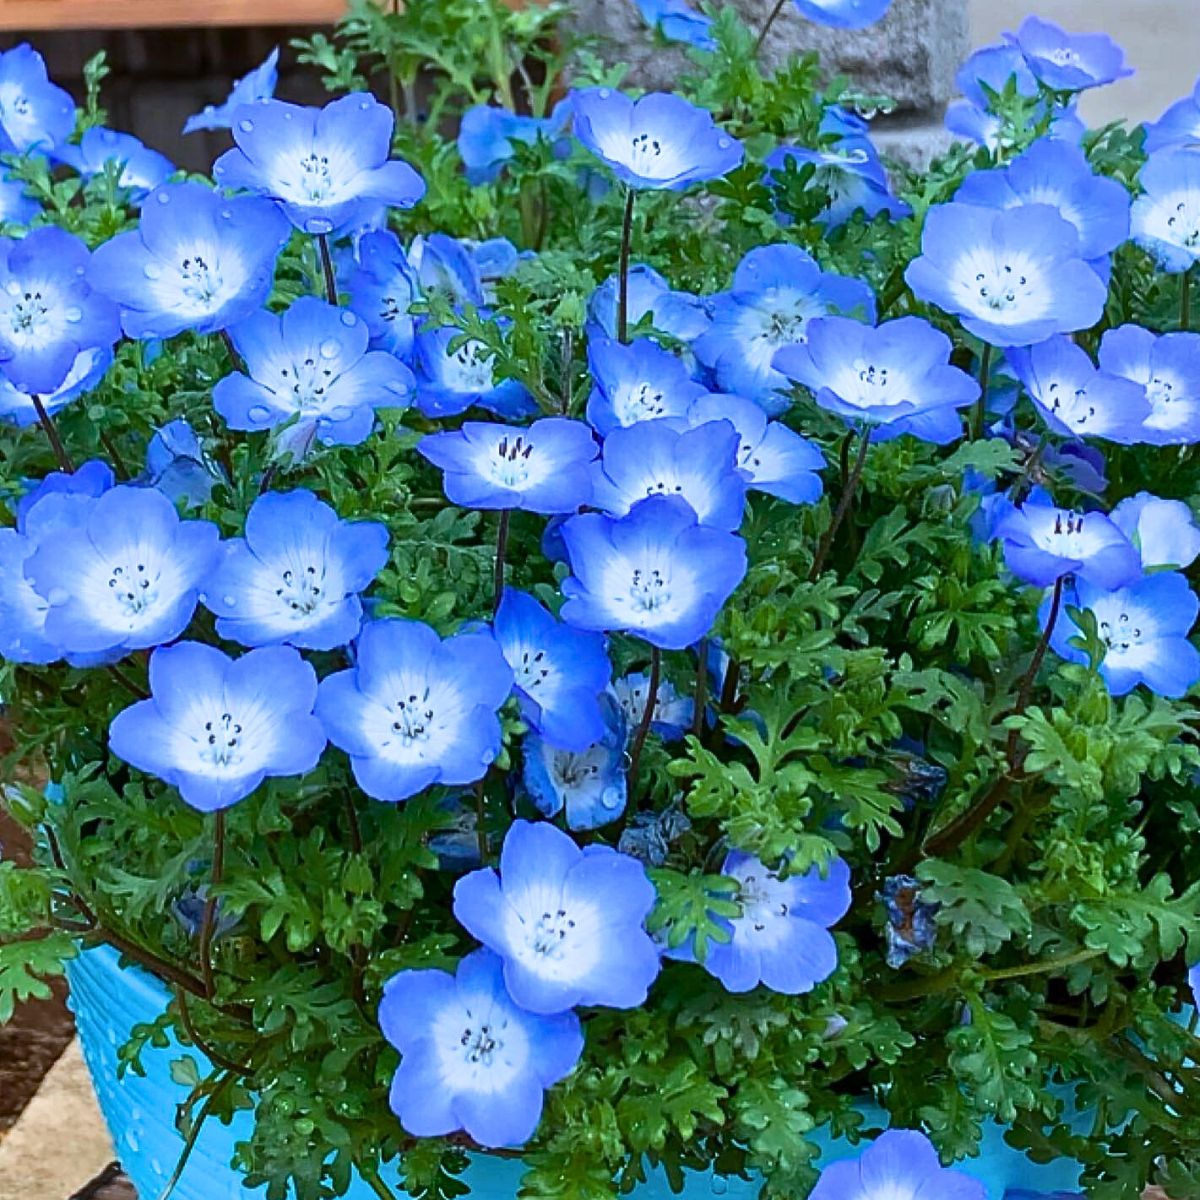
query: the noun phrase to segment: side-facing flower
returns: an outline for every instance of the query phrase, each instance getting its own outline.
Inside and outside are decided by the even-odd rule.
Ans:
[[[264,305],[272,287],[276,258],[289,237],[289,225],[272,204],[255,197],[226,198],[199,183],[166,184],[150,192],[142,206],[139,228],[120,234],[95,249],[88,278],[95,288],[120,304],[124,333],[133,338],[169,337],[189,329],[203,334],[224,330]]]
[[[626,94],[607,88],[589,88],[572,93],[571,100],[575,135],[589,151],[606,164],[622,182],[635,189],[676,190],[725,175],[742,162],[744,152],[741,143],[715,125],[711,113],[672,93],[652,92],[635,101]]]
[[[86,352],[108,353],[121,333],[116,306],[90,286],[86,274],[91,257],[84,242],[54,225],[36,229],[18,241],[0,237],[0,369],[17,390],[30,395],[56,392],[65,385],[80,355]]]
[[[416,405],[425,415],[433,418],[457,415],[474,406],[482,407],[510,420],[520,419],[536,411],[536,405],[524,386],[515,379],[496,380],[494,354],[481,342],[463,338],[462,329],[452,326],[418,330],[415,341],[415,358],[417,374]],[[456,339],[463,341],[455,350],[450,348]]]
[[[852,425],[864,424],[878,428],[880,435],[908,433],[941,444],[961,437],[962,427],[957,410],[976,401],[980,391],[977,381],[949,362],[952,345],[948,337],[919,317],[901,317],[873,327],[845,317],[822,317],[809,324],[806,343],[781,349],[775,356],[775,368],[786,377],[812,390],[817,403]]]
[[[514,676],[514,687],[523,715],[547,745],[581,752],[604,737],[606,725],[601,709],[601,695],[611,679],[611,668],[603,636],[564,625],[527,593],[506,587],[494,619],[494,636]]]
[[[244,106],[232,114],[231,130],[237,146],[220,156],[213,168],[213,177],[222,188],[243,188],[275,200],[295,227],[316,235],[334,234],[362,221],[381,207],[410,208],[423,197],[426,185],[414,169],[405,162],[389,159],[394,121],[392,110],[365,93],[352,93],[333,100],[320,109],[295,105],[271,99]]]
[[[861,29],[882,19],[890,8],[891,0],[794,0],[796,7],[802,16],[816,23],[842,29]]]
[[[795,503],[813,503],[822,495],[823,483],[817,472],[826,465],[821,449],[779,421],[769,421],[763,409],[753,401],[740,396],[713,393],[701,397],[690,406],[686,420],[693,427],[721,420],[729,421],[738,432],[737,465],[746,479],[746,487]]]
[[[1085,664],[1089,658],[1083,647],[1072,644],[1082,636],[1070,611],[1076,609],[1091,612],[1104,653],[1098,670],[1112,696],[1125,695],[1140,683],[1159,695],[1179,699],[1200,680],[1200,653],[1188,638],[1200,610],[1200,603],[1184,576],[1175,571],[1149,575],[1125,586],[1109,590],[1077,578],[1067,591],[1049,643],[1066,660]],[[1048,621],[1052,602],[1047,598],[1038,614],[1044,629]]]
[[[1105,332],[1100,343],[1098,359],[1101,370],[1132,381],[1143,388],[1150,411],[1144,422],[1140,440],[1156,444],[1188,444],[1200,440],[1200,334],[1179,332],[1158,335],[1139,326],[1128,324]]]
[[[892,1197],[901,1200],[987,1200],[987,1190],[983,1183],[960,1171],[942,1166],[935,1148],[923,1133],[910,1130],[889,1130],[881,1134],[859,1157],[836,1161],[825,1167],[811,1194],[810,1200],[881,1200]]]
[[[541,1116],[544,1091],[572,1072],[582,1053],[584,1040],[578,1016],[568,1012],[549,1016],[533,1014],[519,1007],[506,992],[501,959],[486,949],[465,956],[454,975],[438,970],[406,970],[392,977],[385,986],[378,1019],[384,1035],[403,1055],[390,1090],[390,1105],[406,1132],[414,1137],[439,1137],[461,1130],[480,1145],[493,1148],[521,1146],[534,1134]]]
[[[601,457],[593,466],[592,504],[616,517],[626,516],[635,505],[651,496],[677,496],[688,502],[701,524],[733,532],[740,526],[745,506],[746,483],[737,463],[740,438],[731,422],[721,419],[691,428],[669,420],[649,421],[611,431],[605,439]]]
[[[1147,154],[1153,154],[1158,150],[1200,142],[1200,79],[1191,94],[1171,105],[1156,122],[1146,122],[1144,148]]]
[[[233,429],[256,431],[270,429],[290,421],[299,436],[315,437],[325,444],[360,444],[372,432],[375,407],[403,407],[411,399],[416,385],[411,371],[390,353],[368,350],[369,334],[366,323],[349,310],[336,308],[314,297],[300,297],[281,315],[261,310],[232,329],[230,336],[247,369],[223,377],[213,390],[213,406]]]
[[[119,759],[176,787],[187,804],[206,813],[224,809],[251,794],[268,777],[301,775],[315,768],[326,745],[326,736],[312,712],[318,686],[314,669],[291,647],[262,648],[234,660],[214,648],[193,641],[155,650],[149,662],[151,698],[137,703],[116,716],[110,730],[110,750]]]
[[[1006,211],[955,202],[930,209],[922,236],[922,255],[909,264],[904,276],[917,297],[959,317],[966,331],[995,346],[1017,346],[1038,343],[1056,333],[1087,329],[1101,318],[1107,296],[1107,287],[1080,255],[1078,231],[1048,204],[1026,204]]]
[[[564,620],[583,629],[630,632],[663,649],[683,649],[707,634],[720,609],[744,577],[747,568],[746,545],[738,535],[701,525],[691,507],[679,497],[656,496],[643,500],[619,521],[603,514],[584,514],[570,518],[562,528],[573,574],[561,584],[567,600],[561,614]]]
[[[78,145],[69,143],[58,150],[57,157],[77,171],[86,180],[104,172],[110,163],[120,167],[118,186],[128,190],[133,198],[140,199],[149,191],[164,183],[177,169],[166,156],[146,146],[135,136],[101,127],[92,127],[84,133]]]
[[[19,225],[27,225],[42,211],[39,202],[28,193],[24,181],[14,178],[8,178],[4,171],[0,168],[0,223]]]
[[[499,873],[489,867],[460,878],[454,891],[454,914],[467,931],[504,960],[504,982],[515,1003],[536,1013],[555,1014],[579,1006],[636,1007],[643,1003],[660,967],[658,952],[643,925],[655,901],[655,890],[639,861],[599,844],[580,849],[569,835],[549,823],[518,820],[509,828],[501,852]]]
[[[501,746],[501,729],[497,713],[512,689],[514,675],[490,633],[464,633],[442,640],[431,627],[416,621],[386,620],[366,624],[356,644],[356,666],[330,675],[321,682],[316,711],[332,743],[348,753],[355,778],[369,797],[388,802],[403,801],[434,784],[463,785],[482,779]]]
[[[541,138],[553,142],[562,132],[570,116],[569,104],[561,103],[550,117],[540,118],[518,114],[504,108],[487,105],[475,105],[463,113],[457,143],[469,183],[478,185],[494,181],[514,155],[514,143],[534,144]]]
[[[241,107],[272,98],[278,81],[279,48],[275,47],[263,62],[235,82],[225,101],[219,105],[206,105],[200,112],[189,117],[181,131],[185,134],[205,130],[227,129],[231,127],[234,112]]]
[[[1166,569],[1184,570],[1191,565],[1200,554],[1200,532],[1191,509],[1182,501],[1161,498],[1142,492],[1123,500],[1112,510],[1111,519],[1140,552],[1142,569],[1148,571]]]
[[[586,418],[601,435],[608,435],[612,430],[663,417],[683,417],[693,402],[706,393],[706,389],[690,377],[686,363],[646,338],[625,345],[615,340],[601,338],[591,342],[588,348],[589,367],[595,384],[587,403]]]
[[[75,510],[76,521],[40,539],[38,549],[25,566],[28,577],[50,606],[46,619],[46,636],[72,654],[98,654],[153,647],[173,640],[183,634],[198,604],[199,590],[208,579],[218,552],[219,530],[207,521],[181,521],[170,501],[157,490],[125,485],[108,490],[90,503]]]
[[[629,329],[634,332],[643,319],[648,317],[653,328],[682,342],[690,342],[708,328],[709,320],[704,301],[692,293],[674,290],[661,274],[646,264],[633,264],[628,275],[627,317]],[[619,278],[614,274],[597,287],[588,301],[588,319],[586,330],[590,344],[603,339],[616,339]]]
[[[1143,192],[1133,202],[1131,216],[1131,233],[1133,240],[1153,255],[1162,269],[1170,273],[1181,273],[1190,269],[1200,258],[1200,154],[1190,143],[1185,146],[1162,149],[1150,154],[1137,177]]]
[[[1035,77],[1054,91],[1077,91],[1102,86],[1134,73],[1124,64],[1124,51],[1104,33],[1071,34],[1052,22],[1031,15],[1025,19],[1015,34],[1006,34],[1006,39],[1020,50]]]
[[[667,40],[681,43],[705,50],[714,50],[716,45],[711,33],[712,19],[694,8],[684,0],[634,0],[639,12],[647,24],[658,31]]]
[[[217,633],[246,646],[289,644],[306,649],[328,650],[349,644],[358,634],[363,618],[359,593],[366,589],[387,562],[388,529],[378,522],[342,521],[334,509],[305,489],[287,493],[268,493],[255,500],[246,519],[245,537],[225,542],[222,556],[206,586],[201,602],[217,616]]]
[[[911,208],[892,194],[885,169],[869,139],[860,135],[840,138],[837,143],[820,148],[780,146],[764,160],[768,171],[766,183],[778,186],[790,163],[799,168],[810,165],[814,168],[805,187],[825,193],[829,200],[816,217],[819,222],[830,227],[842,226],[860,209],[868,221],[883,212],[896,219],[910,215]]]
[[[349,294],[349,308],[365,320],[370,334],[372,348],[385,351],[406,359],[410,356],[414,343],[415,320],[410,310],[417,293],[417,278],[397,236],[388,229],[365,234],[359,241],[355,268],[348,275],[344,288]]]
[[[207,452],[199,436],[186,419],[178,418],[160,427],[147,444],[145,470],[136,482],[144,486],[155,487],[176,504],[188,511],[206,504],[216,484],[222,481],[228,482],[224,470]]]
[[[75,357],[65,378],[56,388],[50,391],[41,391],[31,388],[22,389],[14,385],[4,373],[4,364],[0,362],[0,421],[6,421],[19,426],[28,426],[38,422],[39,416],[33,397],[38,396],[45,411],[51,415],[56,414],[77,398],[91,391],[104,376],[113,360],[113,350],[108,344],[81,350]]]
[[[49,81],[43,57],[26,42],[0,54],[0,153],[50,152],[65,143],[75,127],[75,105],[68,92]]]
[[[481,306],[485,302],[482,276],[479,266],[466,242],[442,233],[435,233],[415,236],[408,250],[408,260],[417,280],[419,291],[426,298],[439,297],[455,308],[465,305]]]
[[[493,509],[524,509],[545,514],[575,512],[592,498],[592,479],[588,468],[599,449],[590,428],[581,421],[552,417],[539,420],[526,427],[468,421],[457,431],[432,434],[423,438],[416,449],[444,472],[443,487],[451,502],[466,507]]]
[[[668,679],[660,679],[656,694],[650,729],[664,741],[679,740],[691,726],[694,712],[694,704],[691,696],[681,695]],[[622,711],[628,738],[634,736],[644,717],[649,689],[649,676],[643,672],[632,672],[613,682],[610,692]]]

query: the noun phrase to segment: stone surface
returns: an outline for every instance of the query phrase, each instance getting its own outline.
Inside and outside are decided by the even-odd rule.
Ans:
[[[932,161],[950,148],[954,139],[944,126],[940,109],[931,114],[904,114],[895,118],[878,118],[871,126],[871,138],[885,161],[897,163],[920,173],[926,172]]]

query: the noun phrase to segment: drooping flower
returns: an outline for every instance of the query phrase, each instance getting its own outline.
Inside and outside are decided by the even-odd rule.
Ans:
[[[50,152],[65,143],[75,127],[75,106],[71,97],[65,90],[50,82],[42,56],[29,45],[23,43],[0,54],[0,153]]]
[[[1156,444],[1188,444],[1200,440],[1200,334],[1175,332],[1159,335],[1138,326],[1128,324],[1104,333],[1097,353],[1101,370],[1132,381],[1142,387],[1151,411],[1144,422],[1141,440]]]
[[[412,301],[418,296],[416,276],[397,236],[388,229],[367,233],[359,240],[356,266],[346,280],[345,289],[349,295],[349,308],[365,320],[370,334],[370,347],[407,359],[412,352],[416,322],[411,312]]]
[[[814,168],[805,188],[823,191],[829,199],[816,218],[823,225],[833,228],[843,225],[860,209],[868,221],[883,213],[897,219],[911,214],[911,208],[892,194],[885,168],[869,140],[864,136],[850,136],[822,148],[780,146],[765,159],[768,185],[778,186],[790,163],[797,169],[810,165]]]
[[[219,531],[206,521],[180,521],[173,504],[157,490],[126,485],[110,489],[76,512],[75,522],[39,539],[38,548],[26,564],[26,575],[49,604],[45,626],[47,638],[70,654],[103,654],[153,647],[177,639],[188,626],[218,553]]]
[[[794,0],[796,7],[802,16],[816,23],[842,29],[861,29],[882,19],[890,8],[891,0]]]
[[[1142,570],[1137,550],[1117,525],[1105,514],[1098,512],[1085,513],[1027,500],[1023,505],[1009,507],[993,526],[993,538],[1001,541],[1007,565],[1020,579],[1044,587],[1069,574],[1102,588],[1116,588],[1138,577]]]
[[[1200,79],[1191,94],[1171,105],[1156,122],[1146,123],[1144,148],[1149,155],[1165,148],[1182,146],[1200,141]]]
[[[1030,345],[1059,333],[1087,329],[1101,318],[1107,296],[1107,288],[1081,256],[1077,230],[1048,204],[1026,204],[1002,211],[953,201],[930,209],[922,235],[922,255],[908,265],[904,276],[917,297],[959,317],[966,331],[995,346]]]
[[[159,489],[175,504],[181,504],[188,510],[199,507],[208,502],[215,484],[225,479],[222,468],[207,454],[198,435],[186,419],[180,418],[166,424],[156,431],[147,446],[145,471],[136,482]]]
[[[772,415],[787,406],[781,394],[789,387],[785,376],[772,366],[777,350],[804,341],[809,320],[833,313],[874,321],[875,299],[869,287],[859,280],[822,271],[814,259],[797,246],[779,244],[756,248],[745,256],[735,272],[731,290],[712,297],[712,326],[693,344],[696,355],[714,374],[721,390],[754,399]]]
[[[741,164],[744,152],[741,143],[715,125],[711,113],[672,93],[651,92],[636,100],[611,88],[590,88],[574,92],[571,97],[575,135],[589,151],[606,164],[622,182],[635,189],[678,190],[697,182],[720,178]]]
[[[586,417],[599,434],[606,436],[615,429],[662,417],[684,417],[693,402],[706,393],[706,389],[692,378],[682,360],[649,340],[641,339],[625,344],[610,339],[597,339],[588,344],[588,363],[595,385],[587,403]]]
[[[360,596],[387,562],[387,528],[378,522],[342,521],[334,509],[304,489],[288,493],[266,493],[253,503],[246,520],[245,537],[228,541],[210,580],[206,581],[202,603],[217,616],[216,629],[221,636],[247,646],[290,644],[304,649],[329,650],[351,643],[363,623]]]
[[[1200,258],[1200,154],[1189,145],[1185,147],[1172,147],[1156,151],[1149,156],[1138,176],[1143,192],[1132,202],[1132,239],[1153,255],[1162,269],[1170,273],[1182,273],[1192,267]]]
[[[0,369],[18,392],[42,395],[73,386],[67,382],[81,354],[88,352],[108,353],[120,334],[117,309],[110,300],[90,287],[86,274],[90,258],[86,245],[78,238],[55,226],[47,226],[34,230],[19,241],[0,237]],[[85,365],[79,379],[90,369]]]
[[[912,957],[932,949],[936,941],[937,928],[936,917],[941,905],[922,898],[920,881],[913,876],[901,874],[886,879],[878,896],[883,905],[886,918],[885,934],[887,941],[886,961],[888,966],[894,969],[901,967]]]
[[[660,867],[666,862],[673,844],[692,830],[692,824],[680,804],[674,804],[662,811],[637,811],[630,815],[618,841],[618,849],[649,866]]]
[[[494,355],[482,342],[463,338],[462,331],[454,326],[418,330],[415,341],[415,355],[417,374],[416,405],[424,415],[434,418],[457,415],[472,407],[482,407],[508,420],[518,420],[536,411],[536,404],[523,385],[516,379],[496,380]],[[450,349],[456,339],[463,342],[457,349]]]
[[[25,183],[19,179],[6,177],[4,172],[0,169],[0,223],[19,225],[28,225],[41,211],[41,204],[27,192]]]
[[[548,746],[579,752],[604,738],[606,726],[599,702],[612,674],[603,636],[564,625],[527,593],[506,587],[494,619],[494,636],[514,676],[514,687],[524,717]]]
[[[1127,445],[1145,440],[1144,424],[1151,412],[1144,387],[1130,380],[1097,368],[1086,351],[1064,335],[1058,335],[1030,348],[1009,348],[1006,358],[1036,409],[1053,432],[1072,437],[1097,437]]]
[[[745,575],[747,564],[745,543],[735,534],[701,525],[691,507],[679,497],[650,496],[619,520],[600,514],[584,514],[570,518],[562,528],[573,573],[561,586],[567,601],[561,613],[564,620],[583,629],[630,632],[663,649],[683,649],[707,634],[719,611]]]
[[[732,531],[740,526],[745,504],[746,485],[737,463],[740,438],[731,423],[722,419],[692,428],[680,428],[671,420],[655,420],[612,430],[605,439],[601,457],[593,466],[592,505],[620,518],[648,496],[679,496],[688,503],[702,525]]]
[[[541,1116],[544,1091],[571,1073],[582,1054],[584,1040],[578,1016],[568,1012],[549,1016],[532,1014],[516,1005],[506,991],[501,960],[486,949],[465,956],[454,975],[438,970],[406,970],[392,977],[385,986],[379,1012],[380,1027],[386,1037],[403,1055],[390,1090],[390,1105],[406,1132],[414,1137],[437,1137],[463,1130],[478,1144],[492,1148],[521,1146],[534,1134]]]
[[[837,947],[829,929],[847,913],[851,902],[849,867],[837,856],[830,861],[823,877],[819,867],[785,879],[752,855],[736,849],[726,857],[721,873],[738,882],[736,898],[742,910],[738,917],[716,919],[729,935],[728,942],[709,941],[703,965],[729,992],[748,992],[760,984],[776,992],[791,995],[803,994],[830,976],[837,967]],[[669,956],[692,961],[695,949],[686,943]]]
[[[229,328],[263,306],[272,287],[276,257],[288,239],[289,226],[272,203],[255,197],[226,198],[199,183],[165,184],[150,193],[142,206],[139,228],[121,234],[100,245],[93,254],[89,277],[94,288],[119,303],[124,333],[133,338],[169,337],[189,329],[205,334]]]
[[[118,714],[110,727],[109,746],[113,755],[177,788],[186,803],[204,813],[228,808],[257,789],[265,778],[306,774],[316,766],[326,745],[326,736],[312,712],[318,686],[314,670],[292,647],[263,647],[234,660],[212,647],[192,641],[155,650],[149,664],[151,696]]]
[[[679,740],[692,725],[694,710],[693,697],[679,694],[668,679],[660,679],[656,693],[650,728],[663,741]],[[649,676],[643,672],[632,672],[613,682],[611,691],[623,714],[627,736],[633,738],[643,719],[649,691]]]
[[[489,867],[460,878],[454,891],[454,914],[467,931],[504,960],[504,982],[515,1003],[534,1012],[554,1015],[580,1005],[634,1008],[643,1003],[660,967],[658,953],[643,924],[655,901],[655,890],[638,861],[597,843],[581,850],[570,836],[548,822],[515,821],[508,831],[501,852],[499,873]]]
[[[661,274],[646,264],[635,264],[630,267],[627,286],[627,317],[629,330],[633,333],[644,318],[648,317],[653,328],[679,341],[689,342],[697,337],[708,327],[709,317],[702,299],[688,292],[674,290]],[[588,321],[586,329],[591,343],[604,339],[616,339],[619,280],[614,274],[597,287],[588,301]]]
[[[958,69],[955,76],[956,83],[967,103],[985,112],[991,108],[993,94],[1002,95],[1011,84],[1018,96],[1029,98],[1036,96],[1039,90],[1038,82],[1021,50],[1010,43],[1001,43],[983,47],[973,52]]]
[[[989,1193],[983,1183],[960,1171],[942,1166],[935,1148],[924,1134],[913,1130],[889,1130],[881,1134],[859,1157],[836,1161],[825,1167],[811,1194],[810,1200],[934,1200],[986,1200]]]
[[[655,29],[667,40],[681,43],[705,50],[715,50],[716,44],[711,33],[712,19],[694,8],[684,0],[633,0],[646,24]]]
[[[793,503],[815,503],[822,493],[822,481],[817,472],[825,466],[824,456],[820,448],[778,421],[769,421],[763,409],[753,401],[740,396],[713,393],[701,397],[690,406],[687,416],[688,423],[694,427],[720,420],[729,421],[738,432],[737,466],[746,478],[746,488],[775,496]]]
[[[101,127],[92,127],[84,133],[79,143],[63,145],[57,152],[57,157],[75,170],[86,180],[104,172],[110,163],[120,167],[118,182],[120,187],[128,190],[134,199],[141,199],[151,190],[162,184],[177,170],[166,156],[146,146],[135,136]]]
[[[485,301],[482,278],[479,266],[465,241],[437,232],[415,237],[408,251],[408,261],[416,276],[419,291],[425,298],[440,297],[455,308],[465,305],[482,306]]]
[[[449,500],[464,507],[495,509],[519,508],[546,514],[574,512],[591,500],[593,488],[589,467],[599,450],[590,428],[581,421],[555,417],[543,418],[526,427],[468,421],[457,431],[432,434],[423,438],[416,449],[444,473],[443,486]]]
[[[806,343],[781,349],[775,356],[775,367],[786,377],[811,389],[818,403],[853,426],[861,423],[878,428],[876,436],[910,434],[942,445],[961,436],[962,429],[957,410],[977,400],[980,389],[976,380],[949,362],[951,340],[920,317],[901,317],[873,327],[845,317],[822,317],[810,323]]]
[[[41,392],[31,388],[25,389],[16,387],[3,372],[4,365],[0,363],[0,421],[7,421],[19,426],[28,426],[37,422],[39,418],[33,400],[34,395],[38,395],[47,413],[53,415],[67,406],[70,402],[95,388],[104,376],[113,360],[113,353],[109,344],[81,350],[76,356],[64,380],[53,391]]]
[[[332,743],[348,753],[357,784],[372,798],[389,802],[403,801],[434,784],[465,785],[483,778],[501,746],[501,730],[497,713],[513,687],[513,674],[493,637],[487,633],[464,633],[442,640],[431,627],[416,621],[386,620],[366,624],[357,642],[356,666],[330,675],[321,682],[316,711]]]
[[[237,147],[225,152],[213,166],[213,177],[222,188],[243,188],[275,200],[295,227],[314,235],[334,234],[360,223],[381,207],[411,208],[423,197],[426,185],[414,169],[403,161],[389,159],[394,121],[392,110],[365,93],[351,93],[329,102],[324,108],[304,107],[270,99],[240,108],[232,114],[231,130]]]
[[[373,427],[375,407],[404,407],[416,390],[413,374],[402,362],[384,351],[368,351],[369,333],[365,323],[349,310],[337,308],[308,295],[297,300],[281,315],[262,310],[235,326],[229,334],[247,370],[224,376],[213,390],[213,406],[233,429],[258,431],[293,422],[293,435],[328,444],[353,445],[367,439]]]
[[[1132,70],[1125,66],[1123,49],[1104,33],[1070,34],[1054,23],[1032,15],[1026,18],[1015,34],[1006,34],[1006,39],[1020,50],[1034,76],[1054,91],[1077,91],[1102,86],[1132,74]]]
[[[235,82],[225,101],[218,106],[206,105],[201,112],[189,117],[181,131],[185,134],[205,130],[227,129],[231,127],[234,114],[239,108],[273,98],[278,79],[279,48],[275,47],[263,62]]]
[[[1177,572],[1151,574],[1112,591],[1078,577],[1068,586],[1049,644],[1067,661],[1086,663],[1089,655],[1082,647],[1071,644],[1082,635],[1070,613],[1073,608],[1091,612],[1104,653],[1098,670],[1112,696],[1125,695],[1140,683],[1159,695],[1179,699],[1200,680],[1200,653],[1188,638],[1200,610],[1200,602],[1189,587],[1186,578]],[[1038,613],[1044,629],[1049,619],[1051,601],[1048,597]]]
[[[475,105],[463,113],[457,143],[469,183],[476,185],[492,182],[499,177],[505,166],[514,156],[516,143],[535,144],[540,138],[554,144],[562,133],[570,116],[570,106],[561,102],[550,117],[540,118],[518,114],[504,108],[487,105]]]
[[[522,784],[531,801],[543,815],[550,818],[563,811],[569,830],[584,831],[599,828],[618,819],[624,812],[627,798],[626,751],[627,729],[622,711],[611,697],[602,696],[597,710],[603,714],[599,736],[589,745],[573,749],[555,745],[545,737],[531,731],[523,743]]]
[[[1182,501],[1159,498],[1144,491],[1121,501],[1111,512],[1112,521],[1138,549],[1143,570],[1148,571],[1164,569],[1183,570],[1190,566],[1200,554],[1200,532],[1191,509]]]

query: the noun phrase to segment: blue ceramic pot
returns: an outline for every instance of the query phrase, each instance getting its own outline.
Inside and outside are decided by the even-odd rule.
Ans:
[[[157,1200],[174,1170],[184,1142],[174,1127],[175,1107],[185,1099],[189,1088],[172,1080],[170,1064],[182,1055],[190,1056],[204,1072],[210,1066],[199,1051],[173,1042],[166,1048],[147,1047],[140,1058],[146,1075],[117,1078],[117,1053],[137,1024],[153,1022],[165,1009],[171,997],[158,980],[135,968],[122,969],[115,951],[102,947],[88,951],[68,965],[71,999],[84,1056],[118,1156],[142,1200]],[[1007,1193],[1021,1192],[1027,1200],[1077,1192],[1079,1165],[1064,1161],[1040,1167],[1004,1143],[1001,1128],[993,1123],[985,1132],[981,1156],[959,1167],[985,1183],[989,1200],[1004,1200]],[[174,1193],[174,1200],[240,1200],[265,1194],[244,1189],[239,1175],[229,1166],[236,1143],[250,1137],[253,1115],[241,1112],[230,1127],[213,1120],[205,1124]],[[464,1176],[474,1200],[513,1200],[524,1168],[519,1161],[475,1154]],[[715,1194],[733,1200],[755,1200],[759,1186],[754,1182],[707,1173],[688,1173],[684,1200],[705,1200]],[[812,1137],[822,1145],[822,1164],[861,1153],[861,1149],[818,1132]],[[668,1200],[673,1194],[660,1172],[634,1191],[635,1200]],[[355,1175],[348,1200],[378,1200],[375,1192]],[[383,1180],[400,1195],[396,1172],[384,1170]],[[884,1123],[881,1111],[863,1106],[869,1121]]]

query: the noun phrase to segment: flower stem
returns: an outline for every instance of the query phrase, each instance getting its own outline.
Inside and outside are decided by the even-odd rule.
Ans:
[[[132,476],[111,436],[105,430],[100,430],[98,434],[99,441],[111,460],[118,477],[121,482],[129,480]]]
[[[624,344],[628,342],[628,279],[631,248],[635,193],[633,189],[628,188],[623,218],[619,266],[619,281],[617,327],[618,341]]]
[[[220,336],[225,346],[235,370],[240,372],[244,372],[244,363],[234,344],[230,334],[225,328],[220,331]]]
[[[488,861],[488,840],[486,826],[486,808],[485,779],[480,779],[475,786],[476,814],[476,837],[481,865],[487,866]]]
[[[507,548],[509,537],[511,510],[503,509],[500,514],[497,535],[494,574],[494,599],[493,612],[498,611],[503,597]]]
[[[199,950],[206,995],[210,1001],[215,995],[215,984],[211,953],[217,906],[217,899],[212,890],[222,882],[224,867],[225,835],[225,810],[219,810],[215,813],[214,826],[214,844],[210,888],[203,914],[200,935]]]
[[[844,481],[842,493],[830,524],[819,542],[808,578],[811,582],[819,576],[833,543],[835,536],[850,510],[856,492],[861,480],[870,443],[869,432],[865,431],[859,433],[860,441],[857,455],[849,475]]]
[[[1191,281],[1192,271],[1190,267],[1181,277],[1180,314],[1179,321],[1180,329],[1186,331],[1190,329],[1191,319]]]
[[[317,239],[324,279],[327,303],[336,307],[338,303],[338,292],[327,234],[318,234]]]
[[[163,1190],[159,1195],[158,1200],[169,1200],[181,1178],[201,1133],[217,1101],[234,1077],[230,1072],[224,1071],[195,1119],[171,1176]]]
[[[106,668],[108,674],[139,701],[149,699],[149,693],[139,685],[114,664],[108,664]]]
[[[778,0],[764,23],[757,37],[754,47],[753,56],[757,58],[770,30],[785,6],[788,0]]]
[[[697,663],[693,704],[694,706],[692,729],[693,736],[700,739],[704,726],[704,714],[707,701],[708,667],[708,656],[709,646],[708,637],[700,639],[697,649]]]
[[[39,423],[49,442],[60,468],[67,473],[74,473],[75,468],[73,462],[62,441],[55,423],[53,419],[47,411],[39,395],[33,394],[31,398]]]
[[[656,707],[661,673],[661,650],[656,646],[651,646],[651,661],[645,706],[639,722],[631,749],[628,777],[631,787],[636,785],[642,752]]]
[[[364,846],[354,800],[352,793],[348,789],[344,795],[344,802],[351,847],[354,854],[359,855],[363,853]]]
[[[1012,715],[1022,715],[1028,705],[1035,680],[1043,662],[1061,609],[1064,587],[1064,576],[1059,576],[1055,582],[1047,621],[1019,689],[1017,701]]]
[[[989,389],[992,352],[992,346],[985,342],[982,352],[980,366],[980,394],[973,411],[971,435],[974,441],[983,438],[986,421],[986,411]]]

